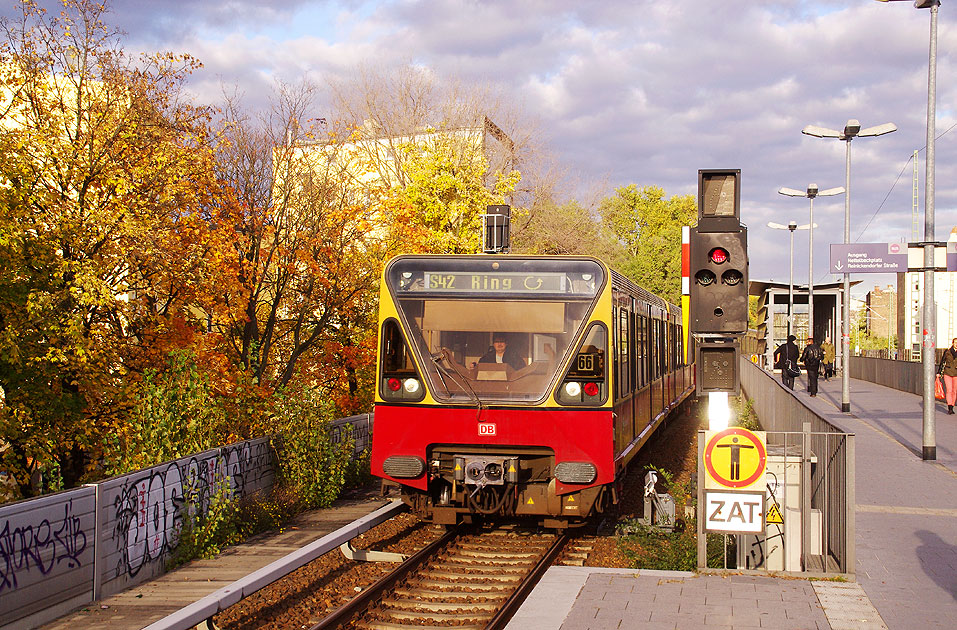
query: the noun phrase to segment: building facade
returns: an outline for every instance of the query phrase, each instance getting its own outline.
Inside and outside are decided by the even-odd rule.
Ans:
[[[919,360],[922,341],[923,300],[923,272],[898,273],[897,307],[898,351],[913,360]],[[943,348],[949,346],[953,338],[957,337],[957,272],[935,271],[934,276],[934,295],[936,319],[936,347]],[[923,251],[915,248],[909,251],[908,267],[913,268],[923,266]],[[935,257],[935,268],[946,268],[946,249],[938,246]],[[957,243],[957,226],[951,232],[948,243]]]

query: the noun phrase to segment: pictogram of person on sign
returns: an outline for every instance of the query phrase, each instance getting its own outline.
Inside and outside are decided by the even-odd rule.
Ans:
[[[732,481],[736,481],[740,480],[740,469],[741,465],[740,460],[740,448],[753,449],[756,447],[749,445],[739,444],[739,437],[733,437],[732,444],[718,444],[716,448],[730,448],[730,478]]]

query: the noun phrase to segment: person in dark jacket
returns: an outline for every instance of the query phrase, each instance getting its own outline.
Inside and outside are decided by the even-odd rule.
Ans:
[[[504,363],[516,370],[526,367],[526,362],[517,351],[508,349],[508,345],[505,333],[495,333],[493,336],[493,347],[484,355],[480,358],[479,363]]]
[[[946,390],[946,400],[948,407],[948,414],[955,414],[954,406],[957,401],[957,338],[952,339],[952,346],[946,349],[941,358],[938,368],[938,374],[942,374]]]
[[[804,363],[807,375],[807,390],[811,397],[816,397],[818,390],[818,379],[820,366],[823,356],[823,350],[816,344],[815,344],[812,337],[808,337],[806,345],[801,356],[801,361]]]
[[[783,384],[788,388],[793,390],[794,377],[789,375],[787,368],[790,366],[797,367],[797,363],[799,356],[799,350],[797,346],[794,342],[797,338],[793,335],[788,335],[786,343],[780,345],[774,352],[774,365],[781,368],[781,376]]]

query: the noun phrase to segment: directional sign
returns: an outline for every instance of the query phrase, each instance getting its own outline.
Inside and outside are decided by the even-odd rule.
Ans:
[[[765,442],[766,432],[753,432],[740,427],[732,427],[721,431],[705,431],[704,461],[705,465],[705,489],[730,490],[765,489],[765,472],[767,457]]]
[[[830,244],[830,272],[835,274],[852,273],[894,273],[907,271],[907,249],[906,244],[898,243],[857,243],[853,244]]]
[[[725,492],[705,491],[704,528],[706,532],[738,533],[745,534],[763,533],[765,529],[765,496],[763,492]]]
[[[957,272],[957,241],[947,241],[946,251],[947,271],[952,272]]]

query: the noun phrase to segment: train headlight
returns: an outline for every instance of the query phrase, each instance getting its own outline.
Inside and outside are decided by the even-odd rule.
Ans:
[[[562,462],[556,465],[554,473],[556,478],[563,483],[586,484],[591,483],[596,479],[597,473],[596,467],[592,463],[586,462]]]
[[[425,470],[425,463],[422,458],[414,456],[390,456],[383,462],[383,471],[385,474],[395,478],[415,478],[421,476]]]
[[[581,384],[575,381],[572,381],[565,383],[564,388],[565,394],[571,398],[574,398],[579,396],[581,392]]]
[[[418,380],[413,378],[409,378],[404,380],[402,384],[404,390],[409,394],[415,394],[419,392],[421,385]]]

